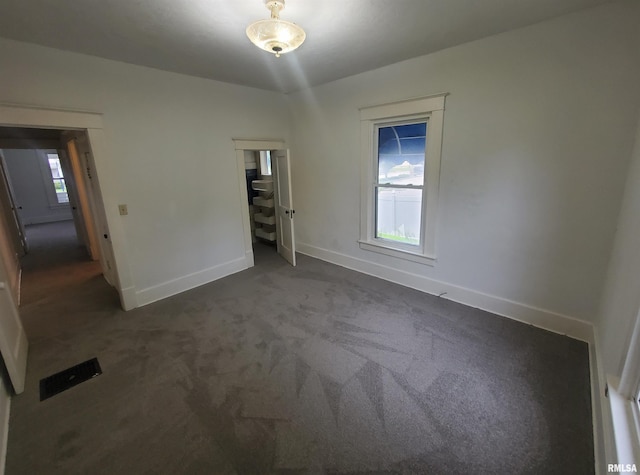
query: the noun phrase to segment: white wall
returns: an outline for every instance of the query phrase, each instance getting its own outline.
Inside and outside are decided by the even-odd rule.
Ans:
[[[280,94],[169,73],[8,40],[0,40],[0,102],[103,113],[104,134],[109,162],[109,183],[100,182],[122,203],[128,205],[129,215],[122,217],[129,264],[139,300],[144,303],[204,282],[219,275],[219,271],[236,270],[244,263],[243,228],[240,196],[232,138],[286,138],[288,130],[288,111]]]
[[[19,213],[24,225],[52,222],[72,219],[70,204],[58,204],[52,207],[49,202],[47,187],[52,185],[46,182],[42,172],[41,165],[43,150],[2,149],[17,206],[22,207]]]
[[[596,325],[599,334],[600,352],[606,374],[621,377],[622,368],[637,315],[640,310],[640,122],[639,120],[636,136],[636,141],[627,178],[622,206],[619,217],[616,236],[603,295],[601,309]]]
[[[639,22],[640,3],[624,2],[595,8],[337,81],[291,95],[293,176],[298,238],[302,251],[361,269],[398,277],[397,269],[412,274],[399,279],[430,291],[459,292],[458,299],[472,304],[524,314],[534,307],[590,321],[595,317],[615,229],[627,167],[632,148],[640,94]],[[431,267],[359,250],[359,114],[357,108],[449,91],[446,102],[437,242],[438,264]]]

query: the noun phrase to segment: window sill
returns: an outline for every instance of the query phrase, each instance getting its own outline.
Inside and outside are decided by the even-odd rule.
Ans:
[[[437,258],[399,248],[394,248],[376,243],[378,242],[365,241],[359,240],[359,245],[361,249],[386,255],[430,266],[434,266]]]
[[[638,427],[637,421],[638,411],[636,404],[626,398],[617,391],[618,383],[617,378],[608,378],[608,397],[611,414],[613,434],[613,438],[615,445],[615,455],[618,459],[614,461],[607,461],[607,463],[638,464],[638,452],[640,451]]]

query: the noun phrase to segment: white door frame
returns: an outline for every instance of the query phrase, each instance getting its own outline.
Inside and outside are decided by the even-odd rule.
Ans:
[[[235,147],[235,152],[238,175],[238,179],[240,195],[242,205],[241,209],[243,222],[245,255],[245,261],[247,268],[254,266],[254,259],[250,221],[246,180],[246,173],[244,155],[244,151],[261,151],[286,149],[285,141],[280,139],[233,139]]]
[[[101,195],[113,250],[116,281],[115,286],[119,294],[122,308],[128,310],[137,307],[137,303],[133,281],[129,265],[126,241],[123,227],[118,211],[117,201],[113,185],[115,181],[112,177],[112,169],[107,154],[103,128],[102,115],[98,113],[51,109],[14,105],[0,105],[0,126],[51,128],[56,129],[85,130],[90,143],[95,163],[96,178],[99,182],[99,191]]]

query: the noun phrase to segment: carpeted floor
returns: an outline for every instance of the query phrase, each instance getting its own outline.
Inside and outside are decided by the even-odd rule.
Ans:
[[[23,319],[31,341],[26,391],[12,402],[6,474],[290,474],[297,473],[472,474],[589,474],[594,467],[587,344],[300,255],[297,268],[290,267],[270,248],[256,250],[256,267],[188,292],[126,313],[118,309],[117,295],[101,278],[96,264],[80,260],[75,274],[66,264],[58,280],[50,267],[43,278],[35,265],[25,272]],[[38,402],[38,380],[97,355],[104,374],[45,401]],[[46,286],[46,295],[32,285]]]

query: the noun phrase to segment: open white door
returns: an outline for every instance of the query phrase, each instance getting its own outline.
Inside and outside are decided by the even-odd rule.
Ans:
[[[0,254],[0,352],[15,392],[20,393],[24,391],[27,360],[28,342],[20,318],[11,286],[11,279],[7,261],[14,252],[7,239],[8,224],[5,220],[0,218],[0,238],[3,242]]]
[[[276,177],[275,183],[276,185],[276,219],[278,220],[277,233],[277,250],[291,265],[296,266],[294,224],[294,218],[295,210],[293,209],[289,149],[285,150],[279,150],[272,152],[272,165],[274,169]]]
[[[17,251],[19,256],[24,256],[28,251],[28,245],[24,228],[21,218],[18,212],[18,207],[15,202],[11,186],[3,156],[0,153],[0,194],[2,206],[2,211],[5,215],[10,228],[8,229],[9,235]]]

